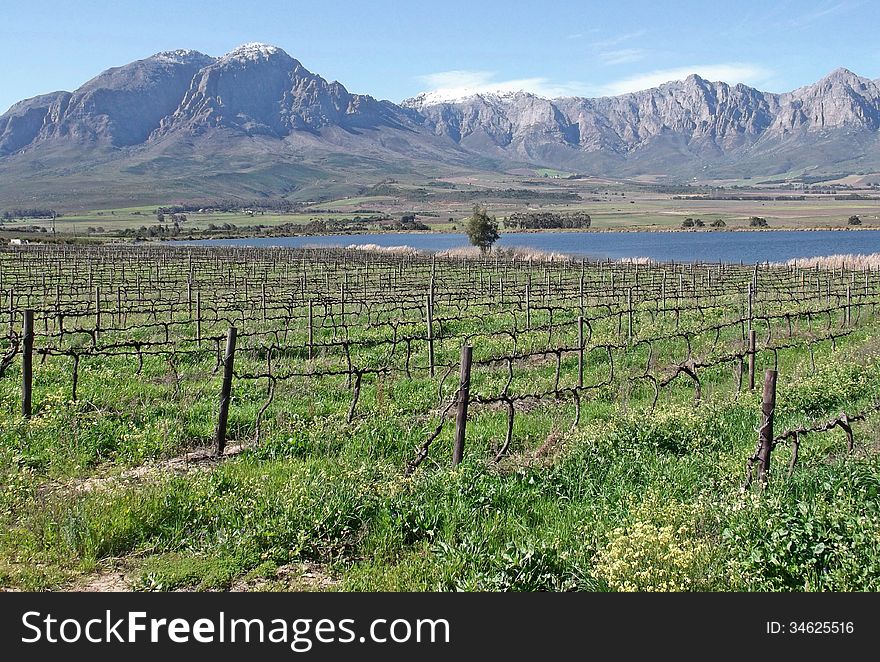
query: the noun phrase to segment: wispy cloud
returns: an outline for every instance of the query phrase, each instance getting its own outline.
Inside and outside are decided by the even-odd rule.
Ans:
[[[453,99],[467,97],[475,94],[497,92],[504,93],[508,92],[525,91],[545,98],[585,95],[589,90],[587,85],[579,81],[557,82],[545,77],[536,77],[502,80],[496,80],[496,72],[473,70],[454,70],[423,75],[416,78],[430,91],[431,96],[440,99]]]
[[[848,1],[840,1],[838,2],[822,2],[815,9],[803,13],[790,19],[788,25],[795,28],[803,28],[814,24],[827,17],[854,9],[863,4],[863,1],[856,2]]]
[[[646,34],[646,30],[639,30],[621,34],[601,40],[592,43],[592,49],[599,61],[608,66],[625,64],[639,61],[645,58],[649,52],[644,49],[635,47],[621,47],[626,43],[641,38]]]
[[[722,63],[720,64],[698,64],[668,69],[655,70],[623,78],[601,86],[597,91],[602,96],[613,96],[642,90],[654,87],[670,81],[681,80],[692,74],[697,74],[704,78],[715,81],[720,80],[730,84],[741,83],[756,85],[768,79],[772,72],[762,66],[746,63]]]
[[[571,40],[582,39],[586,37],[591,34],[595,34],[601,31],[599,28],[591,27],[593,28],[588,28],[576,33],[573,33],[566,35],[566,38]]]
[[[693,73],[713,81],[721,80],[730,84],[740,83],[759,85],[771,79],[773,72],[756,64],[732,62],[734,63],[698,64],[667,69],[654,70],[626,77],[598,86],[581,81],[558,82],[546,77],[535,77],[511,79],[498,79],[495,72],[478,70],[457,70],[433,73],[417,77],[434,101],[458,99],[481,93],[507,93],[523,91],[547,98],[555,98],[571,96],[614,96],[649,89],[670,81],[683,80]]]
[[[636,62],[645,58],[647,54],[645,50],[637,48],[629,48],[627,49],[622,49],[606,51],[598,53],[598,57],[604,64],[611,65],[615,65]]]
[[[603,50],[610,49],[631,40],[636,39],[645,35],[647,31],[643,29],[637,31],[633,31],[621,34],[601,40],[593,42],[593,46],[598,50]]]

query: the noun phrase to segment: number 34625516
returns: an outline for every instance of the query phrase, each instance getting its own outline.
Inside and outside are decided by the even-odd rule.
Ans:
[[[852,634],[854,631],[854,623],[843,621],[792,621],[787,623],[773,622],[767,622],[767,632],[770,634]]]

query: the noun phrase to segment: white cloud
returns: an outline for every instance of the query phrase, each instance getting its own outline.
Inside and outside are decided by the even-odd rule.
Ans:
[[[639,91],[657,86],[669,81],[682,80],[692,74],[697,74],[706,79],[714,81],[723,81],[730,84],[741,83],[756,85],[770,78],[771,72],[763,67],[757,65],[745,63],[722,63],[720,64],[698,64],[668,69],[656,70],[631,76],[600,86],[597,92],[603,96],[612,96]]]
[[[572,96],[612,96],[649,89],[670,81],[681,80],[692,74],[697,74],[706,79],[714,81],[723,81],[730,84],[743,83],[751,85],[758,85],[771,81],[772,71],[752,63],[735,63],[699,64],[667,69],[655,70],[626,77],[603,85],[593,85],[580,81],[557,82],[545,77],[538,77],[498,80],[495,72],[479,70],[454,70],[423,75],[418,78],[433,101],[453,100],[483,93],[506,93],[525,91],[549,99]],[[631,54],[634,58],[642,53],[620,53],[621,58]]]
[[[643,29],[641,30],[625,33],[611,37],[598,41],[593,42],[592,46],[598,50],[609,49],[631,40],[636,39],[645,35],[647,31]]]
[[[831,3],[825,2],[812,11],[806,12],[792,18],[788,22],[791,27],[800,28],[809,26],[826,17],[854,9],[865,3],[863,2],[849,2],[848,1]]]
[[[552,98],[584,95],[588,93],[588,86],[578,81],[555,82],[545,77],[537,77],[503,80],[495,80],[496,72],[469,70],[454,70],[452,71],[440,72],[419,76],[418,80],[430,90],[429,94],[436,99],[456,99],[482,93],[526,91],[541,97]]]
[[[615,65],[629,63],[639,61],[646,57],[646,51],[636,48],[629,49],[621,49],[601,52],[597,55],[603,63],[609,65]]]

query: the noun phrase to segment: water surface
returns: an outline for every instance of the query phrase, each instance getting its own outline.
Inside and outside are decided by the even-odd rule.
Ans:
[[[503,234],[497,245],[504,247],[523,247],[596,259],[645,257],[660,261],[744,262],[748,263],[785,261],[789,259],[840,254],[861,254],[880,253],[880,231],[861,230],[857,231],[809,231],[667,232],[556,232]],[[203,240],[182,243],[201,245],[270,247],[349,246],[359,244],[375,244],[384,247],[406,245],[423,251],[436,251],[468,246],[466,235],[455,233],[400,233],[396,234],[366,234]]]

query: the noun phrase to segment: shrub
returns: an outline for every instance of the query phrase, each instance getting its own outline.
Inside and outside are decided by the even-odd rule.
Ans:
[[[702,575],[710,549],[706,542],[695,540],[689,526],[657,525],[639,520],[632,527],[615,529],[608,544],[599,552],[594,560],[594,571],[612,590],[629,592],[642,591],[677,591],[694,590]]]
[[[478,247],[483,254],[487,253],[499,238],[498,224],[496,219],[489,217],[485,206],[475,204],[473,210],[473,214],[466,222],[465,227],[465,231],[469,238],[471,244]]]

